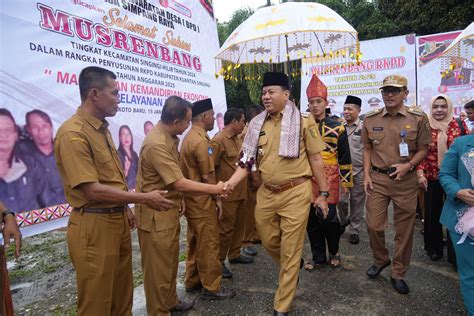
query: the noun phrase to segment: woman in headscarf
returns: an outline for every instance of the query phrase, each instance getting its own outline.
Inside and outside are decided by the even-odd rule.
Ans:
[[[469,316],[474,315],[474,207],[474,134],[457,138],[454,143],[446,153],[439,175],[440,182],[447,196],[447,198],[442,212],[440,221],[448,230],[450,236],[456,253],[458,271],[460,279],[461,292],[463,296],[466,309]]]
[[[443,256],[443,231],[442,226],[439,221],[441,212],[445,198],[445,194],[439,182],[439,170],[445,154],[449,147],[453,143],[454,139],[462,134],[458,122],[454,117],[453,105],[451,99],[446,95],[440,94],[433,97],[430,104],[430,112],[428,116],[431,129],[432,141],[429,146],[429,150],[427,155],[417,168],[418,180],[419,186],[425,190],[424,241],[424,248],[428,256],[434,261],[440,260]]]

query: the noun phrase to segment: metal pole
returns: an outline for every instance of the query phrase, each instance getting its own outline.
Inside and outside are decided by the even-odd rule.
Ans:
[[[290,59],[288,47],[288,36],[289,35],[285,34],[286,51],[287,57],[287,67],[288,75],[290,78],[291,80],[291,72],[292,72]]]

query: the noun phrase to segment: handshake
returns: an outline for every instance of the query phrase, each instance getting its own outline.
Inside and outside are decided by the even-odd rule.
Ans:
[[[216,191],[212,193],[222,198],[226,198],[233,192],[234,188],[228,181],[224,182],[220,181],[214,186],[216,187]]]

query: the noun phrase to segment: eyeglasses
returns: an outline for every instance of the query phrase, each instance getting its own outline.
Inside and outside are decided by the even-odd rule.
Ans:
[[[384,96],[391,94],[394,96],[395,96],[401,93],[402,91],[402,89],[401,88],[397,88],[393,87],[395,88],[384,88],[381,90],[381,94]]]

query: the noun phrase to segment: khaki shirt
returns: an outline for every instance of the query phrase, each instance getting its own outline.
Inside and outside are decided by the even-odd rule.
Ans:
[[[431,132],[427,116],[419,110],[402,106],[396,114],[392,116],[387,112],[386,108],[380,109],[367,113],[364,122],[362,130],[362,141],[364,145],[370,145],[372,149],[371,154],[371,165],[378,168],[386,170],[393,164],[404,163],[408,162],[421,147],[426,146],[431,142]],[[409,156],[405,157],[400,156],[399,146],[402,141],[400,134],[402,131],[406,131],[405,143],[406,141],[409,151]]]
[[[169,190],[165,197],[174,202],[174,206],[167,211],[157,211],[143,204],[135,204],[135,212],[137,219],[137,228],[147,231],[151,231],[154,222],[155,231],[170,229],[179,224],[179,211],[181,203],[182,194],[174,189],[171,184],[183,178],[183,175],[179,166],[179,155],[178,150],[179,138],[171,135],[165,131],[160,121],[146,136],[141,148],[136,183],[136,191],[145,193],[157,190]]]
[[[352,164],[353,176],[358,174],[363,171],[363,145],[361,140],[363,123],[358,117],[355,122],[351,124],[346,124],[346,128],[348,137]]]
[[[121,190],[127,191],[127,186],[123,170],[112,138],[106,120],[102,121],[94,117],[79,107],[75,115],[62,124],[57,133],[54,143],[54,151],[59,172],[62,180],[67,201],[72,206],[78,208],[83,207],[106,208],[120,206],[112,203],[92,201],[88,201],[82,190],[77,187],[81,184],[98,182]]]
[[[216,168],[216,180],[225,182],[231,177],[237,168],[236,164],[238,160],[241,147],[243,140],[237,135],[231,137],[225,129],[214,136],[213,141],[215,145],[214,159]],[[224,201],[234,201],[246,199],[248,195],[247,181],[241,181],[234,189],[230,196]]]
[[[319,133],[313,117],[311,116],[302,115],[301,120],[301,129],[299,139],[299,147],[300,153],[298,158],[290,158],[280,157],[278,153],[279,149],[282,118],[282,111],[280,114],[273,116],[268,115],[262,127],[258,143],[258,155],[257,160],[258,166],[263,182],[268,185],[280,185],[285,184],[294,179],[302,177],[309,177],[313,176],[308,157],[313,154],[319,153],[323,151],[325,147],[324,143]]]
[[[215,171],[213,155],[214,149],[211,141],[204,129],[195,125],[193,125],[183,140],[181,147],[180,162],[180,167],[184,176],[188,179],[203,183],[202,174],[207,174]],[[186,210],[186,216],[192,218],[205,217],[215,213],[215,203],[213,199],[210,195],[203,195],[185,194]]]

